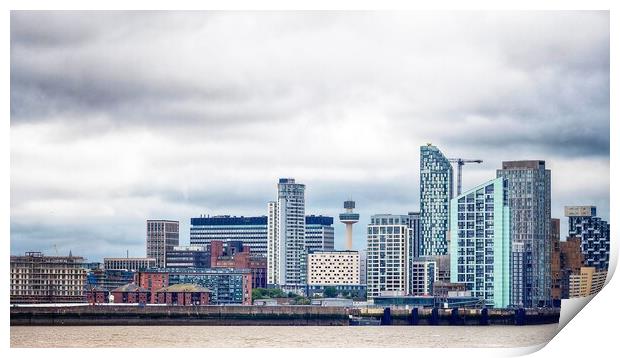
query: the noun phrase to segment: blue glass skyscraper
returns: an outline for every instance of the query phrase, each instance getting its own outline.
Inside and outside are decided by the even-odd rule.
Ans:
[[[453,170],[449,161],[436,146],[429,144],[420,148],[420,239],[418,252],[420,256],[439,256],[448,254],[449,207],[453,192]]]

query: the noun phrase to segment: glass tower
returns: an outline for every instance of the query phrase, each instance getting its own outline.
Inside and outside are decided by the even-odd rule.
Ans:
[[[510,213],[507,196],[507,179],[497,178],[476,187],[451,200],[451,229],[450,254],[451,258],[450,281],[457,283],[464,283],[474,296],[484,300],[486,305],[496,308],[506,308],[510,303]]]
[[[448,159],[436,147],[429,144],[420,148],[420,228],[421,232],[418,251],[420,256],[439,256],[448,254],[449,206],[452,197],[453,177],[453,169]]]
[[[502,163],[502,169],[497,170],[497,178],[502,177],[508,179],[508,198],[511,216],[511,275],[512,279],[511,292],[511,304],[520,307],[536,307],[550,304],[551,294],[551,244],[550,238],[551,211],[550,170],[545,169],[545,161],[537,160],[528,161],[507,161]]]

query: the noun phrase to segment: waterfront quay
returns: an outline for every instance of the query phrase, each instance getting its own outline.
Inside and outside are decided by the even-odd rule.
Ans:
[[[552,310],[522,309],[518,310],[502,309],[472,309],[454,308],[450,309],[432,308],[360,308],[305,306],[164,306],[148,305],[144,306],[110,305],[83,305],[58,307],[14,306],[10,308],[10,326],[123,326],[162,325],[247,326],[285,326],[289,325],[306,326],[390,325],[531,325],[557,323],[559,319],[559,309]]]

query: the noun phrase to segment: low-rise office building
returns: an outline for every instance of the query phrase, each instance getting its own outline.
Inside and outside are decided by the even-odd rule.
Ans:
[[[126,257],[128,258],[104,258],[104,270],[124,270],[137,271],[142,269],[146,269],[154,267],[156,262],[155,258],[132,258]]]
[[[603,288],[607,275],[607,271],[598,271],[593,267],[581,267],[579,273],[571,274],[569,280],[569,298],[584,297],[596,294]]]
[[[166,252],[166,268],[209,268],[211,259],[210,251],[208,246],[175,246],[171,251]]]
[[[366,291],[366,285],[361,284],[360,275],[360,255],[358,251],[346,250],[341,251],[317,251],[308,255],[308,288],[307,293],[309,296],[322,295],[327,288],[334,290],[337,295],[347,296],[359,298],[364,298]]]
[[[134,271],[124,270],[107,270],[100,269],[87,272],[86,277],[86,290],[89,290],[93,287],[99,287],[109,291],[111,291],[119,287],[133,282],[135,273]]]
[[[360,277],[359,273],[360,267],[360,256],[358,251],[317,251],[308,255],[308,285],[360,285]]]

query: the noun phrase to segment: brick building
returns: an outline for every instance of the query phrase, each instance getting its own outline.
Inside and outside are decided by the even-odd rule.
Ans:
[[[126,304],[137,303],[144,304],[151,303],[151,293],[148,289],[140,287],[133,283],[131,283],[117,288],[112,291],[112,295],[114,299],[114,304],[121,304],[128,303]]]
[[[561,266],[560,251],[560,219],[552,218],[551,223],[550,237],[551,243],[551,299],[554,307],[559,307],[562,294],[561,284],[562,282]]]
[[[583,255],[581,249],[581,239],[578,237],[568,237],[566,241],[560,241],[560,259],[561,281],[561,298],[565,299],[569,298],[570,282],[570,275],[580,273],[580,270],[583,265]]]
[[[89,288],[89,289],[85,291],[86,300],[89,304],[108,303],[109,299],[110,291],[104,288],[96,286],[94,286]]]
[[[151,269],[142,271],[136,274],[136,281],[142,288],[146,290],[155,297],[151,298],[151,302],[155,304],[157,292],[162,288],[178,284],[194,284],[208,289],[213,292],[209,303],[216,304],[238,304],[251,305],[252,276],[249,269],[217,268],[169,268],[163,269]]]
[[[252,276],[252,288],[267,288],[267,258],[260,256],[253,256],[249,246],[244,246],[241,241],[230,241],[226,242],[217,240],[211,241],[211,268],[218,268],[249,269]]]
[[[166,287],[165,287],[157,291],[157,303],[171,305],[187,306],[194,305],[209,305],[211,292],[210,290],[200,286],[191,284],[178,284]]]

